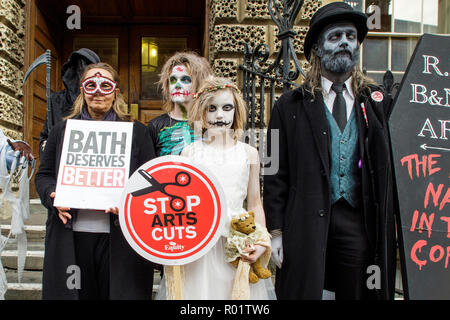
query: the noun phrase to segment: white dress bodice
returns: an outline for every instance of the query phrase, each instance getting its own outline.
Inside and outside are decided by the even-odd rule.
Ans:
[[[194,163],[202,165],[208,168],[217,178],[223,189],[225,195],[227,206],[227,220],[225,226],[224,235],[228,234],[229,224],[232,218],[237,216],[246,211],[243,206],[247,193],[249,178],[250,163],[248,153],[245,144],[239,141],[231,148],[224,149],[213,147],[199,141],[191,145],[191,151],[189,157]]]
[[[250,163],[247,146],[239,141],[231,148],[223,149],[210,146],[199,141],[190,145],[187,157],[194,163],[207,168],[215,176],[222,187],[226,198],[228,220],[225,224],[224,232],[215,245],[207,253],[197,260],[183,266],[183,287],[182,291],[183,299],[196,300],[224,300],[231,299],[233,285],[236,269],[225,260],[225,245],[231,220],[231,218],[245,211],[244,204],[247,194],[250,170]],[[250,286],[250,299],[264,300],[269,299],[275,299],[274,287],[271,279],[261,279],[259,282]],[[156,299],[166,299],[165,279],[163,277]]]

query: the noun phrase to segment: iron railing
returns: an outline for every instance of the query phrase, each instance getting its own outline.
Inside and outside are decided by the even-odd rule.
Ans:
[[[276,97],[276,91],[284,93],[299,85],[295,82],[300,75],[305,76],[293,45],[293,39],[297,34],[293,29],[295,21],[303,5],[304,0],[268,0],[268,10],[272,20],[279,30],[277,37],[281,42],[279,51],[271,56],[276,56],[271,63],[269,46],[264,43],[258,44],[253,50],[248,43],[244,43],[244,59],[239,68],[242,72],[242,92],[247,108],[247,119],[245,141],[253,146],[258,147],[262,166],[268,162],[265,141],[265,110],[270,116]],[[393,72],[387,70],[383,78],[383,87],[388,95],[394,95],[398,88],[399,84],[394,82]]]
[[[264,167],[265,151],[265,122],[264,115],[267,103],[269,113],[271,112],[275,101],[276,90],[286,92],[298,85],[294,81],[298,78],[300,74],[304,74],[293,45],[293,39],[297,34],[293,29],[295,20],[303,5],[304,0],[268,0],[268,7],[269,13],[273,21],[279,30],[277,37],[281,42],[280,49],[275,55],[273,62],[269,61],[270,54],[268,45],[264,43],[259,44],[253,49],[246,43],[244,43],[244,62],[238,67],[242,70],[243,80],[243,96],[247,106],[248,113],[246,129],[247,129],[246,142],[253,146],[258,146],[261,162]]]

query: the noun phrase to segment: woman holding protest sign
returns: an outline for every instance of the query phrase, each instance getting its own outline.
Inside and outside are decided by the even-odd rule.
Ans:
[[[187,157],[197,164],[207,167],[217,178],[225,192],[228,211],[224,230],[220,239],[205,255],[195,261],[182,266],[182,285],[174,284],[172,267],[165,266],[165,279],[156,298],[173,299],[174,285],[181,289],[183,299],[205,300],[240,299],[275,299],[275,293],[269,271],[264,278],[259,275],[259,280],[251,278],[250,265],[259,260],[264,267],[270,259],[270,237],[265,227],[265,217],[260,198],[258,153],[256,149],[237,140],[243,130],[246,115],[245,104],[237,87],[227,79],[210,76],[202,82],[198,93],[194,95],[194,101],[189,119],[190,125],[196,128],[202,128],[203,139],[184,148],[181,155]],[[242,221],[246,220],[253,225],[253,218],[256,223],[254,230],[256,236],[250,246],[241,247],[237,256],[241,260],[235,264],[236,252],[231,252],[229,244],[233,242],[235,234],[230,226],[232,218]],[[243,207],[247,199],[247,209]]]
[[[117,216],[118,208],[114,207],[104,211],[58,207],[53,206],[67,120],[62,121],[55,126],[50,133],[35,180],[37,190],[43,204],[48,210],[48,217],[46,225],[45,252],[43,274],[43,299],[151,299],[153,282],[153,265],[134,252],[123,237]],[[127,112],[127,106],[118,87],[118,73],[107,63],[98,63],[87,66],[81,78],[81,91],[68,118],[93,121],[92,126],[98,121],[109,121],[132,122],[132,118]],[[154,150],[147,127],[134,120],[130,161],[130,175],[140,166],[155,157]]]

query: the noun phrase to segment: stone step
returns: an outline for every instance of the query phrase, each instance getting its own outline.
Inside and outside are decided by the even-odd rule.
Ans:
[[[42,300],[42,284],[23,283],[19,284],[20,283],[8,283],[8,289],[5,295],[5,300]],[[152,296],[154,300],[159,289],[159,285],[153,285]]]
[[[42,270],[44,257],[44,251],[42,250],[30,251],[32,250],[27,250],[25,265],[25,270]],[[1,259],[2,263],[5,268],[13,269],[17,269],[17,250],[5,250],[2,252]]]
[[[5,300],[41,300],[42,296],[42,284],[18,283],[8,283],[8,288],[5,294]]]
[[[24,270],[22,275],[22,279],[21,283],[18,283],[18,279],[17,270],[5,268],[5,272],[8,285],[8,289],[5,295],[6,300],[41,300],[42,284],[42,271],[32,271]]]
[[[22,276],[22,283],[35,284],[41,284],[42,280],[42,271],[28,270],[24,270]],[[5,268],[5,272],[7,281],[9,283],[18,283],[18,275],[17,270],[8,268]]]
[[[29,240],[34,239],[38,239],[43,241],[45,238],[46,227],[41,225],[25,225],[24,228],[27,235],[27,239]],[[0,225],[1,233],[4,236],[8,236],[11,230],[11,225],[9,224],[2,224]]]
[[[47,210],[41,203],[39,199],[30,199],[30,218],[24,221],[25,225],[39,225],[44,226],[47,219]],[[0,224],[10,224],[11,220],[11,208],[8,202],[5,202],[0,208]]]
[[[40,213],[47,214],[47,210],[42,204],[39,198],[35,198],[37,199],[30,199],[30,213],[34,213],[35,214]]]
[[[42,279],[42,271],[40,270],[26,270],[26,268],[23,272],[22,277],[22,283],[41,283]],[[17,269],[13,269],[6,267],[4,269],[8,283],[13,283],[18,282],[18,280]],[[159,271],[154,271],[154,282],[153,280],[154,285],[159,285],[161,280],[160,274]]]
[[[4,267],[8,283],[8,289],[5,295],[5,300],[40,300],[42,293],[42,272],[44,252],[45,224],[47,217],[47,211],[41,203],[39,199],[30,199],[30,219],[25,221],[25,229],[27,233],[27,256],[22,278],[22,282],[18,284],[17,267],[17,245],[15,239],[11,238],[2,253],[1,260]],[[0,219],[0,227],[3,236],[7,236],[10,231],[10,217],[6,219],[3,215]],[[155,271],[154,275],[153,296],[154,298],[160,286],[160,275],[159,271]]]
[[[17,270],[5,268],[6,277],[8,282],[8,289],[5,295],[5,300],[40,300],[42,293],[42,271],[32,271],[24,270],[22,277],[22,282],[18,284]],[[155,273],[153,289],[153,299],[156,295],[156,294],[160,287],[160,280],[159,273]]]
[[[37,239],[28,239],[27,244],[27,251],[44,251],[45,247],[44,240]],[[17,250],[17,243],[15,239],[9,239],[4,249],[9,251],[13,250]]]

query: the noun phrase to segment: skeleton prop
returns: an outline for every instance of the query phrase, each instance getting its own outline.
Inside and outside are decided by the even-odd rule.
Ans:
[[[25,263],[27,247],[27,239],[23,221],[29,218],[29,181],[33,175],[35,167],[35,160],[27,161],[25,156],[20,157],[20,152],[11,150],[6,147],[2,147],[0,154],[0,190],[2,190],[0,197],[0,209],[7,200],[12,208],[11,225],[11,229],[7,237],[1,235],[0,229],[0,255],[8,243],[17,242],[18,262],[18,282],[21,283]],[[6,276],[0,260],[0,300],[4,300],[4,295],[7,289],[7,285]],[[15,196],[11,188],[11,181],[13,177],[18,178],[19,184],[19,188],[18,197]],[[0,130],[0,144],[5,146],[6,138]],[[8,171],[6,157],[13,155],[11,166]],[[30,165],[32,169],[28,177],[28,168]]]

